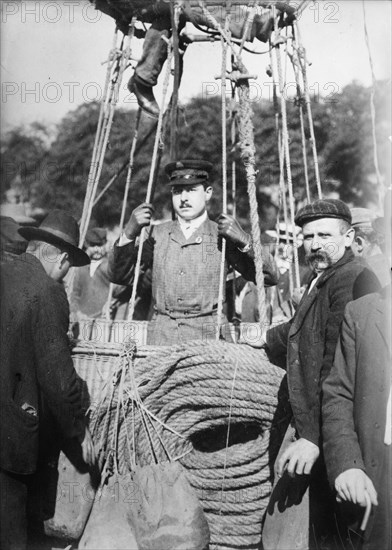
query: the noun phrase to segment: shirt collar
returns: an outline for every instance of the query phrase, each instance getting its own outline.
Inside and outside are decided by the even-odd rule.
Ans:
[[[195,230],[201,226],[207,219],[208,218],[206,210],[203,214],[198,217],[191,220],[185,220],[179,217],[177,217],[177,219],[179,223],[181,228],[185,228]]]

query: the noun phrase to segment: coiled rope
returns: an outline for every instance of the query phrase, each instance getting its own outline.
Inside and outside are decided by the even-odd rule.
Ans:
[[[179,460],[204,509],[210,527],[212,548],[256,548],[260,545],[263,516],[271,489],[271,467],[280,442],[277,435],[283,427],[284,416],[279,412],[277,395],[283,372],[269,363],[263,351],[222,342],[190,342],[183,346],[152,348],[152,353],[136,355],[124,372],[117,357],[112,358],[112,381],[108,381],[106,394],[98,406],[93,407],[91,422],[94,440],[100,448],[101,464],[116,448],[119,472],[125,472],[136,464],[141,465],[170,460]],[[230,420],[230,440],[226,441],[227,428]],[[78,374],[84,379],[84,373],[79,369]],[[120,400],[123,413],[119,414]]]

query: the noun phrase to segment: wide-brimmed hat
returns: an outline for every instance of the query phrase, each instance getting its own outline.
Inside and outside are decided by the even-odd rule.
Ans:
[[[12,218],[16,222],[21,225],[32,225],[37,222],[35,219],[27,215],[25,206],[21,203],[4,203],[0,205],[0,216]]]
[[[41,223],[39,227],[34,227],[30,226],[22,227],[17,231],[27,240],[34,240],[46,242],[68,252],[73,265],[76,266],[82,266],[90,263],[90,258],[83,250],[78,247],[79,237],[79,228],[76,220],[69,214],[61,210],[52,210]]]
[[[169,178],[168,185],[173,186],[181,186],[188,185],[205,184],[209,179],[209,175],[213,167],[213,166],[210,162],[201,160],[180,160],[182,161],[171,162],[165,166],[165,171]]]
[[[329,218],[335,218],[344,220],[351,225],[352,217],[349,207],[342,201],[338,199],[319,199],[305,206],[298,211],[295,217],[295,224],[302,227],[307,223],[316,219]]]

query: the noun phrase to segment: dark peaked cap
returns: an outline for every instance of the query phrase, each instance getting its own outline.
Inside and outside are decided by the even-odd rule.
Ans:
[[[180,161],[172,162],[166,165],[165,170],[166,174],[169,176],[169,180],[168,184],[172,186],[203,184],[209,180],[209,175],[213,166],[210,162],[199,160],[182,160]]]
[[[18,232],[28,241],[34,240],[41,241],[51,244],[68,253],[74,266],[81,266],[90,264],[90,258],[83,250],[78,247],[79,235],[79,228],[76,220],[69,214],[60,210],[52,210],[41,223],[39,227],[26,226],[19,228]]]
[[[344,220],[351,224],[352,220],[350,209],[343,201],[336,199],[319,199],[305,206],[298,211],[295,217],[295,224],[301,227],[312,220],[326,218],[335,218]]]

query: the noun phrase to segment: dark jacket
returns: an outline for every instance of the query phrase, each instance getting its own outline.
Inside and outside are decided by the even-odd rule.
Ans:
[[[391,529],[389,516],[391,483],[390,470],[390,450],[384,444],[388,398],[391,386],[391,351],[390,300],[379,294],[371,294],[347,305],[332,369],[323,386],[323,447],[328,476],[332,486],[342,472],[352,468],[363,469],[371,479],[377,491],[379,504],[374,513],[384,517],[377,532],[370,533],[374,517],[371,517],[365,538],[367,542],[364,547],[375,549],[388,548],[391,543]],[[389,524],[389,536],[385,533],[385,529]]]
[[[331,369],[345,307],[348,302],[362,295],[379,290],[379,284],[374,274],[363,266],[354,256],[351,250],[347,250],[339,261],[324,271],[311,291],[306,291],[292,320],[269,330],[267,334],[267,346],[272,357],[286,355],[286,363],[290,402],[295,421],[295,426],[299,436],[319,445],[320,441],[321,401],[321,385]]]
[[[49,277],[38,259],[29,254],[23,254],[11,262],[1,265],[1,382],[0,386],[1,406],[1,430],[0,467],[8,471],[21,474],[33,473],[37,465],[39,446],[39,430],[43,422],[42,411],[46,406],[53,416],[64,437],[81,437],[84,433],[84,424],[81,406],[81,396],[70,352],[67,335],[69,319],[69,307],[63,286]]]

